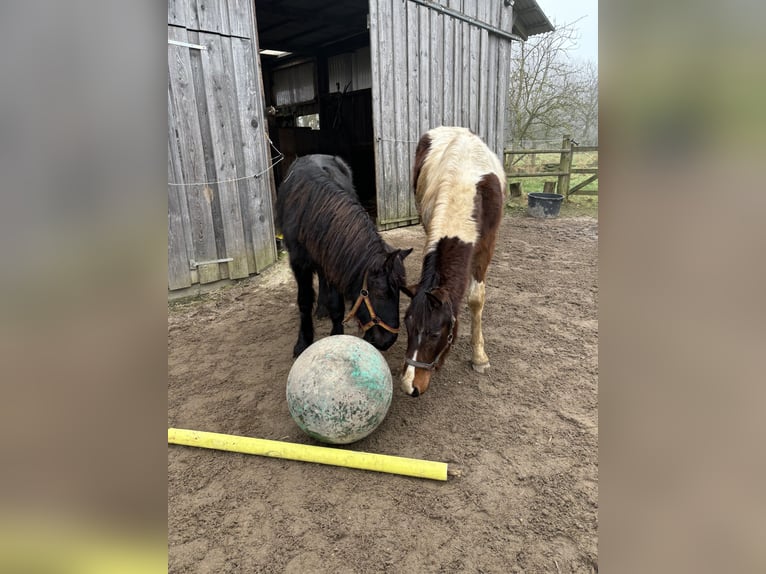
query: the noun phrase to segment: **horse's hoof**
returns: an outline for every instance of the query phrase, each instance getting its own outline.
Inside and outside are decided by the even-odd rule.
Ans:
[[[484,363],[476,364],[478,363],[472,363],[472,366],[473,370],[479,373],[483,374],[490,368],[490,364],[491,363],[488,362]]]
[[[293,358],[297,358],[309,345],[306,344],[302,342],[298,342],[294,347],[293,352]]]

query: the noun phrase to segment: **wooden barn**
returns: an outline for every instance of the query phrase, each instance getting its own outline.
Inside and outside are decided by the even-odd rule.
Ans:
[[[351,165],[359,197],[381,230],[418,222],[410,181],[415,145],[422,132],[439,125],[462,125],[476,132],[502,157],[505,108],[512,43],[554,29],[535,0],[336,0],[328,3],[305,0],[168,0],[168,285],[171,292],[224,279],[243,278],[261,271],[277,260],[273,208],[276,190],[293,159],[314,152],[340,155]]]

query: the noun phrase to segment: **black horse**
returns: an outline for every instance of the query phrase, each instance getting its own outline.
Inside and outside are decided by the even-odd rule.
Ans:
[[[358,197],[358,195],[353,185],[353,174],[351,168],[341,157],[337,156],[322,154],[314,154],[305,157],[307,160],[312,162],[322,169],[328,176],[342,187],[344,191]],[[329,288],[321,274],[319,274],[317,301],[314,316],[319,319],[329,317],[329,312],[328,308],[329,304],[328,299]]]
[[[403,260],[413,249],[398,250],[386,245],[354,193],[350,177],[334,177],[331,169],[326,169],[324,156],[304,156],[295,161],[280,187],[277,198],[277,224],[281,229],[298,289],[298,303],[301,324],[298,339],[292,352],[296,357],[314,341],[312,314],[315,296],[312,279],[315,272],[327,286],[327,302],[332,325],[331,335],[343,334],[343,323],[355,316],[364,333],[364,339],[379,349],[386,350],[397,340],[399,326],[399,307],[400,291],[406,284]],[[344,321],[344,300],[356,301]]]

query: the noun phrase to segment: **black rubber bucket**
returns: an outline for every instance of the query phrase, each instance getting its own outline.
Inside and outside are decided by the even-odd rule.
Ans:
[[[540,218],[556,218],[559,214],[563,195],[552,193],[528,193],[528,214],[533,217]]]

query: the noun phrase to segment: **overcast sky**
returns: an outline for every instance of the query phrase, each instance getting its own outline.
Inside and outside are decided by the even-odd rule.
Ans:
[[[577,46],[572,52],[572,57],[592,61],[598,64],[598,0],[537,0],[538,4],[549,19],[557,25],[572,22],[582,17],[577,24],[579,31],[580,39]]]

